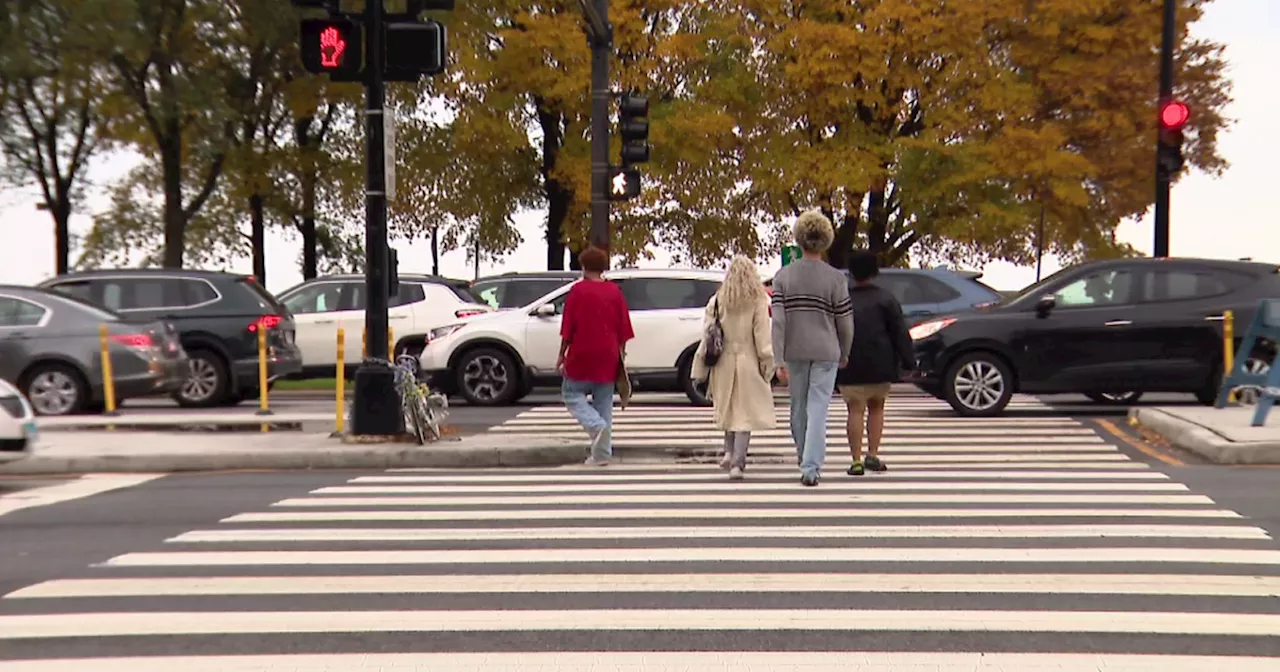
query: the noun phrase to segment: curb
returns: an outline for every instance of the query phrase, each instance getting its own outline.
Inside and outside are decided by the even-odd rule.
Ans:
[[[378,470],[401,468],[428,468],[455,469],[560,466],[581,462],[586,454],[586,447],[580,443],[515,447],[455,446],[408,447],[401,445],[347,445],[317,450],[250,451],[222,453],[109,455],[81,457],[34,456],[0,466],[0,474],[157,473],[244,470]]]
[[[1233,465],[1269,465],[1280,464],[1280,441],[1264,441],[1242,442],[1232,441],[1201,425],[1178,417],[1156,408],[1133,408],[1130,412],[1130,419],[1160,435],[1176,447],[1192,452],[1216,464]]]

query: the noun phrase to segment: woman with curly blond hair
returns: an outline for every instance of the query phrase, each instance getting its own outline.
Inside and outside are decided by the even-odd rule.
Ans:
[[[709,302],[704,317],[703,334],[717,332],[723,336],[702,339],[694,358],[693,378],[708,383],[708,394],[714,405],[715,426],[725,433],[725,452],[720,464],[733,480],[742,479],[751,431],[775,428],[776,424],[771,386],[774,370],[770,330],[769,299],[756,266],[749,258],[739,255],[733,259],[719,290]],[[708,361],[708,340],[717,342],[712,348],[719,353]]]

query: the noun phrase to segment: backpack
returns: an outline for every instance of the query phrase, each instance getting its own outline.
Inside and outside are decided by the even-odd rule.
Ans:
[[[714,367],[722,356],[724,348],[724,334],[719,314],[718,297],[713,299],[714,320],[707,328],[704,337],[704,360],[707,367]]]

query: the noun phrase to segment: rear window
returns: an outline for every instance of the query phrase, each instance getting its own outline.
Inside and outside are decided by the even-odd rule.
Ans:
[[[269,310],[276,314],[283,315],[288,314],[288,310],[286,306],[277,299],[251,277],[238,278],[239,283],[250,290],[250,293],[264,310]]]
[[[122,319],[119,314],[74,294],[63,291],[63,287],[58,287],[55,291],[48,294],[53,301],[63,302],[70,305],[75,309],[82,311],[92,318],[106,322],[114,322]]]
[[[465,285],[456,285],[452,283],[446,283],[447,285],[459,299],[466,303],[485,305],[482,301],[473,294],[469,287]]]
[[[993,299],[998,300],[1004,298],[1005,294],[995,289],[976,279],[972,279],[969,281],[978,286],[991,294]]]

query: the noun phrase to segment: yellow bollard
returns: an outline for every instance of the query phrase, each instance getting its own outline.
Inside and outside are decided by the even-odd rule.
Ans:
[[[368,338],[367,330],[362,330],[362,358],[368,358],[367,336]]]
[[[388,359],[394,363],[394,331],[392,327],[388,325]]]
[[[1234,364],[1234,313],[1230,310],[1226,310],[1223,314],[1224,360],[1224,377],[1231,374]],[[1236,403],[1239,399],[1239,394],[1235,391],[1229,392],[1228,403]]]
[[[335,371],[336,384],[335,388],[336,402],[336,434],[340,435],[344,432],[345,412],[345,365],[344,361],[345,349],[345,338],[344,329],[338,328],[337,333],[336,366]]]
[[[257,414],[261,416],[272,415],[269,406],[267,342],[267,328],[260,323],[257,330],[258,344],[260,408]],[[268,424],[261,424],[261,431],[266,432],[270,430]]]
[[[104,323],[100,328],[100,350],[105,409],[105,415],[112,416],[117,415],[113,370],[110,354],[110,339],[108,326]],[[114,426],[109,426],[109,429],[114,429]]]

